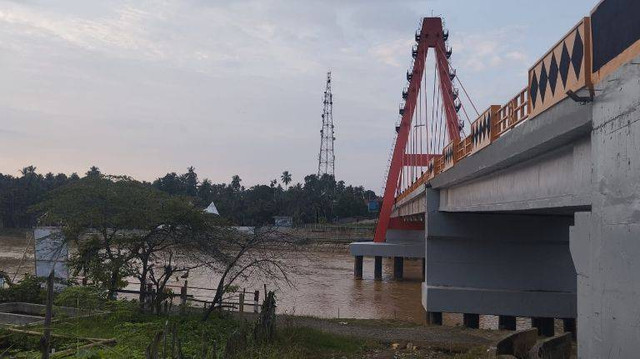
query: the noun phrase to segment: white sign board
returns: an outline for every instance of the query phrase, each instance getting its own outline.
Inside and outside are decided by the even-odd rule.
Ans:
[[[69,273],[67,265],[68,253],[68,248],[60,229],[55,227],[39,227],[34,229],[35,249],[35,264],[37,277],[48,277],[52,269],[54,269],[56,278],[69,279]]]

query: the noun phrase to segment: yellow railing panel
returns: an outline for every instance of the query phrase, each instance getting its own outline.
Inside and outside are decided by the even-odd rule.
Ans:
[[[529,92],[531,109],[530,117],[536,116],[567,97],[567,92],[572,91],[576,92],[590,84],[591,70],[591,34],[590,19],[586,16],[559,42],[536,63],[529,71]]]

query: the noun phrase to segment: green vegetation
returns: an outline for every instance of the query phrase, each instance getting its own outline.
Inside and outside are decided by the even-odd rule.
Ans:
[[[300,241],[284,233],[271,233],[269,229],[246,233],[235,230],[218,217],[198,209],[187,197],[168,194],[145,184],[126,177],[104,175],[96,173],[51,191],[46,200],[35,206],[34,210],[41,212],[40,223],[58,226],[65,241],[73,243],[76,249],[69,263],[75,277],[81,274],[85,282],[107,293],[108,298],[115,299],[117,291],[126,285],[125,278],[135,277],[139,282],[138,300],[141,310],[149,310],[159,313],[167,309],[171,293],[167,285],[171,281],[188,277],[190,270],[205,267],[221,274],[214,297],[204,319],[222,305],[223,294],[228,292],[238,278],[247,275],[263,275],[267,278],[287,280],[286,272],[287,264],[282,254],[260,250],[271,246],[291,250]]]
[[[239,176],[233,176],[230,183],[214,183],[208,179],[200,180],[194,168],[190,166],[185,174],[169,173],[159,178],[152,183],[142,182],[144,186],[153,187],[167,194],[188,197],[196,207],[202,209],[214,202],[223,218],[236,225],[255,226],[273,224],[273,216],[291,216],[296,224],[317,223],[331,223],[337,218],[374,218],[367,210],[367,201],[376,199],[375,193],[360,186],[350,186],[327,175],[320,177],[313,175],[304,176],[302,183],[294,184],[292,174],[285,170],[279,177],[280,181],[274,179],[267,185],[256,185],[245,189]],[[79,181],[81,177],[75,173],[69,175],[48,173],[44,175],[37,173],[34,165],[21,169],[19,177],[0,173],[0,228],[31,228],[37,223],[40,213],[28,209],[44,200],[50,192],[56,189]],[[98,167],[91,167],[84,177],[97,177],[102,175]]]
[[[46,296],[46,292],[41,286],[44,280],[31,275],[27,275],[18,283],[10,283],[4,288],[0,288],[0,303],[5,302],[21,302],[38,303],[40,304],[44,303]]]
[[[75,356],[86,358],[145,358],[145,350],[157,333],[167,326],[176,325],[184,358],[203,358],[203,346],[209,351],[215,347],[215,358],[222,358],[224,353],[227,341],[233,333],[244,332],[246,343],[234,357],[241,358],[314,358],[351,357],[377,345],[373,342],[330,334],[307,328],[278,328],[275,339],[269,342],[255,341],[251,335],[253,324],[224,314],[213,316],[208,321],[202,321],[200,314],[187,314],[183,316],[161,316],[141,313],[134,302],[110,302],[106,305],[111,312],[105,315],[76,319],[71,318],[64,321],[53,323],[53,334],[70,338],[54,337],[53,347],[58,351],[75,347],[86,343],[72,338],[116,338],[116,344],[111,346],[102,346],[81,351]],[[0,329],[0,352],[11,346],[7,354],[18,358],[36,358],[40,356],[37,336],[8,332]],[[41,331],[42,327],[35,327],[30,330]]]
[[[107,301],[107,292],[100,288],[92,286],[69,286],[56,295],[54,302],[54,304],[58,306],[73,307],[85,310],[103,309]]]
[[[34,210],[43,213],[40,219],[41,223],[60,226],[66,241],[75,243],[77,250],[70,263],[75,276],[81,274],[96,285],[109,291],[110,296],[123,285],[123,279],[134,275],[142,284],[152,281],[157,293],[164,293],[166,283],[173,276],[189,268],[176,266],[173,262],[174,249],[180,248],[184,250],[192,243],[197,235],[213,235],[225,232],[217,223],[217,219],[198,210],[185,197],[173,196],[127,177],[92,174],[51,191],[46,200],[35,206]],[[164,298],[157,296],[157,306]],[[141,284],[140,291],[146,291],[145,286]]]

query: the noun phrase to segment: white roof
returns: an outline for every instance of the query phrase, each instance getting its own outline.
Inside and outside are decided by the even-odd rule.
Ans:
[[[211,202],[211,203],[204,211],[207,213],[211,214],[220,215],[217,208],[213,202]]]

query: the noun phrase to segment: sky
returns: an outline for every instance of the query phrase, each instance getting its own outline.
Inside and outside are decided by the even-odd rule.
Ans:
[[[193,165],[200,177],[228,183],[233,175],[240,175],[245,186],[269,182],[288,169],[296,183],[317,170],[323,94],[327,69],[333,72],[334,117],[336,136],[336,178],[380,192],[393,136],[406,71],[410,64],[413,36],[423,16],[443,16],[450,33],[449,43],[453,48],[452,64],[476,105],[483,109],[492,104],[502,104],[526,86],[528,68],[595,6],[597,0],[437,0],[429,1],[399,0],[112,0],[90,1],[0,0],[0,173],[18,175],[21,168],[32,164],[41,172],[84,173],[94,164],[105,173],[129,175],[141,180],[153,180],[169,172],[181,173]]]

